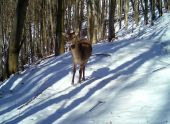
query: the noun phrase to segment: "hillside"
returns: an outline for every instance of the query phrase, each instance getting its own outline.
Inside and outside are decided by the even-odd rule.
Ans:
[[[86,68],[86,80],[81,84],[71,85],[72,71],[71,55],[69,52],[59,57],[54,57],[44,60],[39,65],[33,65],[26,70],[17,74],[13,75],[0,86],[0,91],[1,95],[0,100],[0,123],[5,124],[52,124],[50,123],[59,124],[128,124],[158,124],[170,123],[170,75],[170,14],[166,13],[156,21],[154,26],[143,26],[136,28],[133,32],[110,43],[106,42],[97,44],[93,46],[93,54],[90,59]],[[75,80],[78,80],[78,70],[77,73]],[[119,35],[124,34],[121,31]]]

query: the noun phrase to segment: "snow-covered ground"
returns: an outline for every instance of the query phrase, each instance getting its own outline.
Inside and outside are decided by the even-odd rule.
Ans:
[[[170,14],[165,13],[164,16],[158,19],[153,27],[147,26],[142,26],[137,28],[131,33],[111,43],[100,43],[93,46],[93,54],[90,59],[86,68],[86,80],[81,84],[71,85],[72,71],[71,57],[70,52],[58,57],[54,57],[44,60],[40,64],[32,66],[23,72],[12,76],[0,86],[0,123],[5,124],[56,124],[166,124],[170,124],[170,53]],[[78,71],[75,79],[78,80]],[[118,35],[122,35],[123,31]]]

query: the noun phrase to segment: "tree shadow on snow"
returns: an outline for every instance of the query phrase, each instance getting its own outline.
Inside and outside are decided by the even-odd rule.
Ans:
[[[93,72],[92,77],[92,78],[83,83],[79,86],[67,93],[63,95],[59,96],[56,97],[40,104],[33,106],[22,113],[21,113],[19,117],[12,118],[11,120],[7,121],[7,123],[17,123],[30,116],[40,111],[45,108],[49,107],[51,105],[59,103],[62,101],[70,99],[80,92],[86,87],[91,84],[95,81],[100,80],[98,79],[103,78],[108,75],[113,75],[98,82],[96,86],[92,87],[85,95],[81,97],[76,99],[66,107],[61,107],[58,109],[52,114],[48,116],[44,119],[39,122],[40,123],[53,123],[64,115],[72,110],[73,110],[82,103],[86,101],[88,99],[95,93],[109,84],[110,81],[113,80],[112,81],[120,77],[120,76],[132,74],[143,64],[147,61],[154,58],[155,57],[160,55],[160,51],[159,50],[160,44],[153,44],[153,45],[149,50],[149,51],[144,52],[139,55],[131,60],[128,61],[123,64],[112,70],[106,67],[98,69],[98,70]],[[135,86],[137,87],[144,84],[137,84],[133,86]],[[68,71],[69,70],[65,70],[64,72]],[[89,65],[93,63],[94,62],[90,63],[89,64]],[[115,88],[118,87],[120,86],[116,86]]]
[[[39,122],[40,123],[52,123],[59,119],[63,116],[69,112],[73,110],[82,103],[86,101],[88,99],[95,93],[101,89],[108,85],[111,80],[115,80],[121,76],[126,75],[132,74],[142,65],[147,61],[154,58],[155,57],[160,55],[160,51],[159,50],[160,44],[156,43],[158,44],[153,44],[153,46],[147,51],[142,53],[136,57],[133,58],[133,59],[126,62],[116,68],[112,70],[106,67],[98,69],[92,73],[92,78],[86,81],[69,92],[65,94],[61,95],[49,100],[36,105],[32,106],[26,110],[22,113],[20,113],[20,116],[14,117],[4,122],[5,123],[18,123],[28,117],[54,104],[60,103],[61,101],[65,101],[72,98],[73,97],[80,92],[86,87],[96,81],[103,78],[108,75],[113,75],[109,77],[104,79],[103,80],[98,82],[96,86],[92,87],[85,95],[81,97],[76,99],[66,107],[61,107],[55,111],[55,112]],[[67,63],[71,63],[70,57],[66,57],[66,59],[64,60],[60,58],[61,59],[55,59],[49,64],[47,61],[46,64],[41,66],[37,69],[30,71],[30,74],[26,73],[24,77],[21,82],[31,82],[28,84],[24,84],[24,88],[23,89],[19,88],[22,87],[18,85],[16,89],[20,89],[16,95],[15,93],[15,97],[11,96],[3,99],[4,100],[0,100],[0,103],[2,106],[11,101],[15,101],[17,99],[21,100],[15,104],[12,105],[7,108],[0,110],[0,115],[1,115],[19,107],[19,106],[23,104],[33,97],[36,91],[31,94],[27,95],[32,89],[38,85],[39,87],[38,93],[39,92],[51,86],[62,78],[68,74],[71,69],[71,65]],[[120,49],[129,45],[133,42],[139,42],[137,41],[130,41],[130,42],[126,40],[126,41],[112,43],[106,45],[107,50],[107,52],[109,48],[109,52],[113,53]],[[98,48],[100,49],[94,49],[94,53],[105,53],[105,50]],[[95,59],[95,60],[88,63],[88,65],[92,65],[96,63],[99,59]],[[133,87],[137,87],[144,84],[135,84],[137,85],[133,85]],[[44,81],[45,79],[44,75],[48,76],[49,74],[48,80]],[[63,67],[63,61],[66,62],[64,69]],[[119,87],[119,85],[117,85],[112,89]],[[43,82],[39,84],[38,83],[42,81]],[[14,79],[11,80],[14,81]]]
[[[43,68],[41,65],[34,68],[31,68],[29,69],[24,73],[11,78],[7,83],[7,84],[2,87],[1,86],[1,90],[5,92],[9,92],[9,91],[12,86],[13,82],[18,80],[19,82],[14,88],[12,93],[5,97],[0,99],[0,104],[1,106],[0,111],[0,115],[2,115],[12,110],[16,109],[20,106],[27,102],[39,93],[40,93],[57,82],[59,80],[68,74],[71,69],[70,61],[70,57],[68,58],[67,56],[65,60],[59,61],[60,60],[60,56],[59,58],[55,57],[50,62],[51,66],[48,65],[50,64],[43,65]],[[8,103],[8,107],[7,105]]]

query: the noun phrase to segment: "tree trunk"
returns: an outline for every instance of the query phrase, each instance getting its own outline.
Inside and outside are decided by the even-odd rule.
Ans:
[[[159,13],[159,16],[162,16],[163,13],[162,8],[162,0],[157,0],[156,3],[157,8]]]
[[[96,35],[97,35],[95,31],[95,24],[96,22],[95,15],[94,0],[89,0],[87,4],[89,5],[87,5],[88,7],[88,11],[87,9],[88,13],[88,36],[91,42],[92,43],[96,43],[97,39]]]
[[[145,5],[144,12],[144,20],[146,26],[148,23],[148,0],[144,0]]]
[[[46,22],[47,15],[46,12],[47,14],[46,9],[46,1],[43,0],[41,4],[41,40],[42,46],[41,50],[42,48],[43,57],[46,56],[47,56],[47,47],[48,49],[47,44],[47,32],[46,25],[47,27]]]
[[[49,31],[51,39],[50,46],[50,50],[49,48],[50,52],[49,50],[50,53],[48,54],[52,54],[53,53],[54,45],[55,44],[54,41],[54,27],[53,16],[52,9],[53,9],[51,0],[48,0],[49,4],[50,13],[49,17],[50,19],[50,29],[52,30]]]
[[[170,0],[168,0],[168,11],[170,11]]]
[[[8,63],[8,76],[14,73],[18,70],[18,59],[20,50],[23,42],[22,38],[22,34],[25,20],[26,16],[26,12],[28,4],[28,1],[30,0],[18,0],[18,2],[16,12],[14,17],[13,26],[11,33],[11,41],[9,42],[9,46]]]
[[[104,0],[102,0],[102,7],[101,20],[101,39],[104,39],[106,30],[106,26],[105,22],[106,22],[105,18],[106,10],[106,1]]]
[[[80,37],[84,37],[82,34],[82,27],[83,29],[82,25],[84,16],[84,10],[83,12],[84,8],[84,1],[80,1],[80,20],[79,25],[80,35],[79,33]]]
[[[134,10],[135,9],[134,14],[135,18],[134,16],[135,20],[135,23],[138,27],[139,23],[139,0],[135,0],[134,3],[134,8],[135,6]]]
[[[79,36],[80,34],[80,29],[81,31],[80,26],[81,22],[80,21],[80,11],[79,0],[75,0],[74,11],[74,17],[73,21],[74,19],[73,24],[73,30],[77,32],[78,32]]]
[[[57,17],[56,21],[57,19],[56,26],[56,34],[55,49],[55,54],[56,56],[61,54],[64,53],[65,50],[64,45],[65,45],[64,38],[62,34],[63,31],[64,33],[64,1],[62,0],[57,0],[57,6],[58,4],[57,9],[57,14],[56,19]]]
[[[31,58],[31,59],[32,64],[35,60],[34,59],[34,44],[32,35],[32,31],[33,33],[31,23],[29,23],[29,30],[30,44],[30,52],[31,56],[30,54]]]
[[[115,33],[114,20],[115,13],[116,7],[116,0],[109,0],[109,34],[108,41],[111,42],[111,40],[115,38]]]
[[[154,25],[154,22],[152,22],[156,19],[155,12],[155,0],[150,0],[150,4],[151,16],[151,25]]]
[[[118,18],[119,24],[119,28],[120,30],[122,26],[121,22],[122,18],[122,0],[118,0]]]
[[[128,19],[129,7],[129,0],[125,0],[125,23],[126,31],[128,28]]]

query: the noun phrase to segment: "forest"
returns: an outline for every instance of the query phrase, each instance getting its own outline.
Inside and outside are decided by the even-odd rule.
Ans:
[[[116,39],[120,37],[116,34],[121,30],[127,30],[130,28],[133,33],[133,28],[139,26],[141,21],[140,20],[144,19],[144,24],[147,25],[153,26],[155,21],[165,13],[170,11],[170,0],[0,0],[0,79],[1,81],[7,78],[11,75],[23,70],[33,64],[39,63],[43,59],[53,56],[58,56],[66,52],[67,52],[67,42],[62,33],[71,30],[77,31],[80,37],[86,37],[90,40],[92,44],[95,44],[102,41],[114,42],[115,38]],[[128,26],[129,22],[133,23],[133,27]]]

